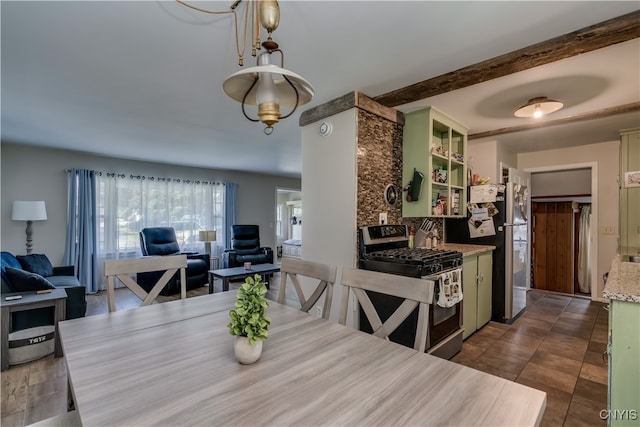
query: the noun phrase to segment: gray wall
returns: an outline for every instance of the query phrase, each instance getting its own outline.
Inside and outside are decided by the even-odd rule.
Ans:
[[[67,194],[65,169],[77,168],[155,176],[159,175],[180,178],[195,178],[237,183],[238,223],[259,224],[261,231],[261,244],[275,249],[275,223],[276,187],[296,189],[301,187],[300,179],[267,175],[180,166],[96,156],[78,152],[7,143],[3,142],[0,147],[1,166],[0,223],[1,236],[0,243],[2,250],[20,254],[25,254],[25,221],[11,221],[12,201],[17,200],[45,200],[48,220],[33,223],[34,253],[46,253],[54,265],[61,265],[63,256],[66,231],[66,206]]]

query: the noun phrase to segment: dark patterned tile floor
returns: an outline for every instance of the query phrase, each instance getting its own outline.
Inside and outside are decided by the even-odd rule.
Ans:
[[[465,341],[461,352],[454,357],[452,361],[547,392],[547,405],[541,426],[605,426],[606,422],[600,419],[600,410],[607,408],[607,367],[603,360],[602,355],[606,348],[608,328],[608,312],[603,308],[607,305],[586,299],[538,291],[530,291],[525,312],[511,325],[494,322],[490,322]]]

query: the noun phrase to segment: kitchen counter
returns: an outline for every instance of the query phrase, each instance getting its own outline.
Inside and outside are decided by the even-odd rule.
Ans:
[[[622,256],[626,254],[637,254],[637,250],[633,251],[624,248],[619,252],[623,255],[616,255],[612,261],[607,281],[603,293],[604,297],[610,299],[629,302],[640,303],[640,263],[622,262]]]
[[[436,249],[442,249],[462,252],[463,257],[481,254],[482,253],[492,251],[496,249],[496,247],[491,245],[477,245],[469,244],[449,243],[445,243],[437,245]]]

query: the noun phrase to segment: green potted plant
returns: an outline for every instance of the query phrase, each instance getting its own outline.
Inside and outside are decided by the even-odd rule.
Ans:
[[[255,362],[260,358],[263,341],[267,339],[269,326],[271,321],[266,315],[266,310],[268,303],[265,297],[267,289],[260,275],[256,274],[252,277],[247,277],[238,291],[235,306],[229,313],[231,320],[228,325],[230,334],[236,336],[236,340],[234,348],[236,357],[241,364],[250,364]]]

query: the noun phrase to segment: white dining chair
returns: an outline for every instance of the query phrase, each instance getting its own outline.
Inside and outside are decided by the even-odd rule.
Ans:
[[[177,271],[180,271],[180,278],[181,288],[180,295],[181,299],[186,299],[186,275],[187,259],[186,255],[177,255],[175,256],[159,256],[145,257],[134,259],[112,260],[108,260],[104,262],[104,271],[107,278],[108,294],[108,302],[109,312],[113,312],[116,310],[115,299],[115,279],[118,279],[137,296],[142,300],[141,306],[145,306],[154,302],[162,290]],[[153,271],[164,271],[163,274],[148,293],[130,276],[134,274]]]
[[[291,258],[283,258],[280,268],[281,278],[281,282],[278,297],[278,302],[285,305],[287,283],[291,282],[297,294],[300,305],[300,310],[308,313],[313,306],[318,302],[323,293],[325,294],[324,304],[322,308],[322,317],[328,320],[330,313],[333,294],[333,289],[336,277],[336,268],[322,263]],[[300,280],[302,278],[314,279],[318,281],[311,295],[307,298],[304,293],[303,287]]]
[[[421,352],[425,351],[428,338],[429,307],[433,300],[434,283],[423,279],[344,267],[342,271],[341,282],[343,289],[339,319],[339,324],[346,325],[350,291],[352,291],[363,310],[373,330],[373,336],[389,339],[389,335],[394,332],[411,313],[418,307],[418,318],[416,334],[413,348]],[[401,304],[383,324],[366,291],[371,291],[394,296],[405,299]]]

